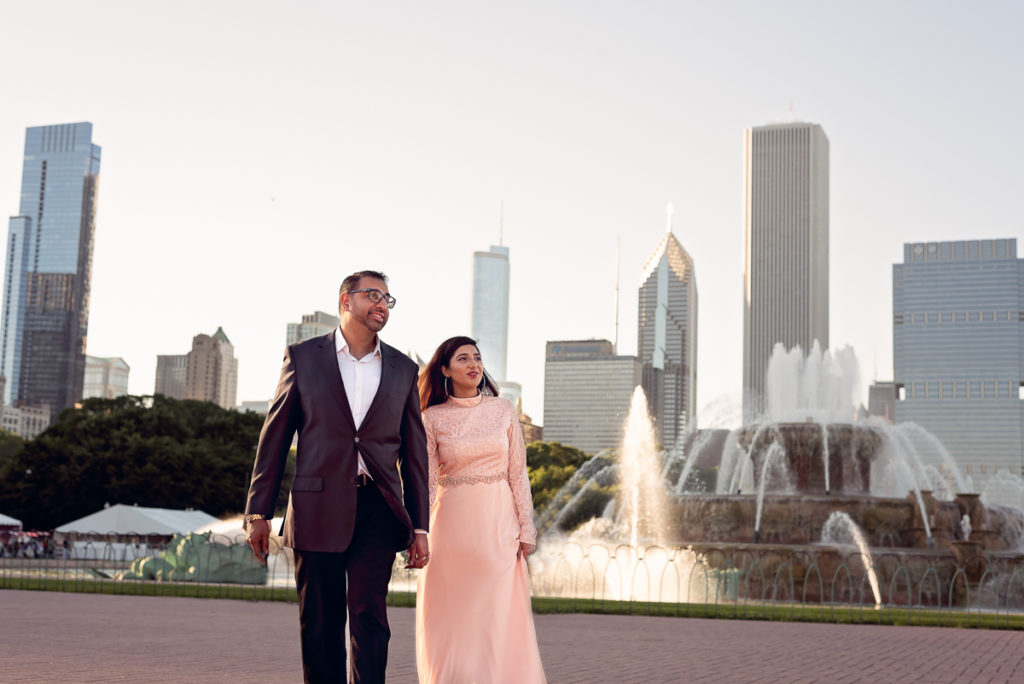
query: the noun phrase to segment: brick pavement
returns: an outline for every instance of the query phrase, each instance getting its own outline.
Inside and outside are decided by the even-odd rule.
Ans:
[[[536,617],[541,653],[550,682],[782,682],[787,683],[886,682],[1024,682],[1024,632],[944,628],[782,623],[627,616],[541,615]],[[0,590],[0,682],[106,682],[126,680],[159,683],[182,682],[300,682],[296,604],[184,598],[116,596]],[[413,647],[414,610],[405,608],[390,610],[393,635],[388,682],[412,684],[416,681]]]

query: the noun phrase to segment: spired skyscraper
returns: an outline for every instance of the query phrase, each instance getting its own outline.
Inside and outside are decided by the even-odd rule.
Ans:
[[[81,400],[83,388],[96,205],[101,148],[92,142],[92,123],[81,123],[33,127],[26,130],[19,214],[9,220],[0,347],[0,371],[6,379],[5,403],[48,404],[55,414]]]
[[[783,343],[788,350],[798,344],[806,354],[816,339],[824,350],[829,346],[829,143],[821,126],[809,123],[795,122],[749,128],[745,133],[745,229],[743,415],[746,422],[755,418],[764,411],[765,376],[770,355],[776,343]]]
[[[686,430],[695,428],[697,365],[697,328],[698,294],[693,260],[673,234],[670,227],[648,259],[639,291],[638,326],[638,355],[642,365],[642,386],[647,396],[659,443],[671,449]]]

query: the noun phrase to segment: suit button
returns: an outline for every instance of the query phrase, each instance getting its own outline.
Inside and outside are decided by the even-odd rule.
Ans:
[[[358,444],[360,441],[359,437],[357,435],[354,439],[354,442]]]

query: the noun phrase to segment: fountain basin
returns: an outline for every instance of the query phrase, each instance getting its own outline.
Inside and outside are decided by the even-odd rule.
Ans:
[[[927,536],[915,495],[911,493],[905,498],[886,498],[861,494],[809,495],[768,494],[764,496],[759,535],[762,543],[801,545],[819,542],[826,519],[836,511],[845,512],[863,530],[870,547],[927,549]],[[696,541],[718,543],[728,542],[743,543],[753,542],[757,504],[757,495],[694,494],[672,497],[668,505],[668,541],[675,544],[687,544]],[[932,535],[939,549],[949,549],[952,542],[960,538],[961,500],[941,501],[924,492]],[[1000,550],[1007,547],[1000,535],[974,531],[971,536],[987,550]]]
[[[752,463],[755,488],[760,487],[765,460],[773,443],[780,446],[789,480],[784,486],[802,494],[846,493],[866,493],[870,491],[871,465],[882,442],[882,436],[869,426],[838,423],[821,424],[813,422],[797,423],[780,423],[764,425],[750,425],[739,429],[738,446],[748,453]],[[825,472],[825,461],[828,460],[828,479]]]

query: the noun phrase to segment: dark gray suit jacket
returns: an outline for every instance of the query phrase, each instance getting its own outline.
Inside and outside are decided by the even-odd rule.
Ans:
[[[355,525],[357,456],[359,450],[372,478],[407,533],[396,535],[395,550],[405,549],[413,542],[413,529],[428,529],[429,513],[426,440],[420,412],[417,385],[418,366],[397,350],[381,342],[382,367],[380,385],[360,428],[356,430],[338,366],[334,333],[288,346],[274,399],[261,432],[245,513],[272,515],[294,434],[298,432],[296,470],[283,527],[284,545],[303,551],[342,552],[350,545]]]

